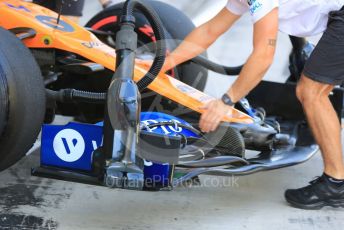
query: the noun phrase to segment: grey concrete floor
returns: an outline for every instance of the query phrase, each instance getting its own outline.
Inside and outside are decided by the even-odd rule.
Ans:
[[[37,150],[6,171],[0,174],[0,229],[100,229],[234,229],[288,229],[293,230],[328,229],[339,230],[343,229],[344,219],[344,210],[325,209],[320,211],[307,211],[291,208],[284,201],[283,194],[285,189],[303,186],[314,177],[322,173],[322,165],[320,153],[308,162],[299,166],[237,178],[227,178],[203,176],[202,181],[215,180],[213,185],[191,187],[187,188],[178,188],[170,192],[144,192],[120,190],[39,178],[30,176],[30,168],[39,164],[39,154]],[[245,61],[251,50],[251,23],[249,17],[244,17],[233,29],[222,37],[209,50],[210,59],[227,64],[240,64]],[[274,65],[267,76],[267,80],[284,81],[288,75],[287,66],[287,61],[290,45],[287,36],[281,34],[279,39],[277,57]],[[215,96],[221,95],[231,83],[232,79],[211,73],[207,91]],[[198,23],[210,16],[204,9],[196,15],[190,13],[195,1],[191,5],[186,5],[184,0],[171,1],[186,10]],[[87,0],[86,16],[92,15],[98,9],[97,0]],[[208,0],[203,3],[214,11],[215,7],[212,0]],[[226,1],[218,0],[217,4],[222,4]],[[66,120],[59,118],[58,122],[62,123]]]

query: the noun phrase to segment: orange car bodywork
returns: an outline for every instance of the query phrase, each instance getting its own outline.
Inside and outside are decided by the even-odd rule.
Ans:
[[[26,39],[23,41],[27,47],[31,48],[54,49],[59,49],[75,53],[93,62],[98,63],[111,70],[115,70],[116,53],[114,49],[104,44],[93,34],[82,27],[62,16],[61,21],[57,25],[57,14],[50,10],[35,4],[25,2],[18,0],[0,0],[0,26],[6,29],[21,28],[30,28],[36,31],[35,37]],[[197,112],[202,113],[201,107],[214,98],[203,93],[165,74],[160,74],[156,79],[149,87],[153,91]],[[253,121],[251,117],[237,110],[234,109],[222,120],[228,122],[247,123],[252,123]],[[141,79],[147,71],[145,68],[137,64],[135,68],[134,80],[137,81]]]

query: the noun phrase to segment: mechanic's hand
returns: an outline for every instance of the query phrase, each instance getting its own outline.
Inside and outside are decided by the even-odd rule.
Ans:
[[[227,105],[222,102],[222,100],[218,99],[219,100],[215,100],[208,102],[205,106],[200,108],[200,109],[205,110],[201,117],[199,126],[200,126],[201,131],[206,133],[215,131],[218,127],[220,124],[222,120],[226,115],[230,115],[231,109],[232,107]]]

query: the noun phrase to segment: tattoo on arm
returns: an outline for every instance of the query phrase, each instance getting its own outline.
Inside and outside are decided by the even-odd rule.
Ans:
[[[269,39],[268,41],[268,45],[274,47],[276,47],[276,43],[277,43],[276,39]]]

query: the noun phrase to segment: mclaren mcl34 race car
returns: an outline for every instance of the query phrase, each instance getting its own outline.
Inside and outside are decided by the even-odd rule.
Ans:
[[[232,67],[221,66],[206,59],[206,53],[178,67],[166,74],[160,72],[166,56],[195,26],[182,12],[160,1],[142,0],[131,0],[112,6],[93,17],[84,28],[58,14],[38,5],[17,0],[0,0],[0,170],[6,169],[21,159],[32,146],[41,132],[41,165],[32,168],[32,175],[119,188],[156,190],[170,188],[192,180],[203,174],[223,176],[244,175],[296,165],[309,160],[318,150],[304,117],[302,109],[295,96],[295,85],[305,62],[313,47],[303,39],[291,37],[293,49],[290,55],[291,76],[286,83],[263,82],[244,99],[226,116],[217,131],[207,134],[201,132],[197,122],[202,112],[200,108],[214,98],[202,92],[206,83],[208,70],[228,75],[239,75],[242,66]],[[340,117],[343,103],[343,91],[337,87],[330,97]],[[74,122],[60,126],[52,124],[55,114],[74,117]],[[152,65],[148,71],[137,59],[153,59]]]

